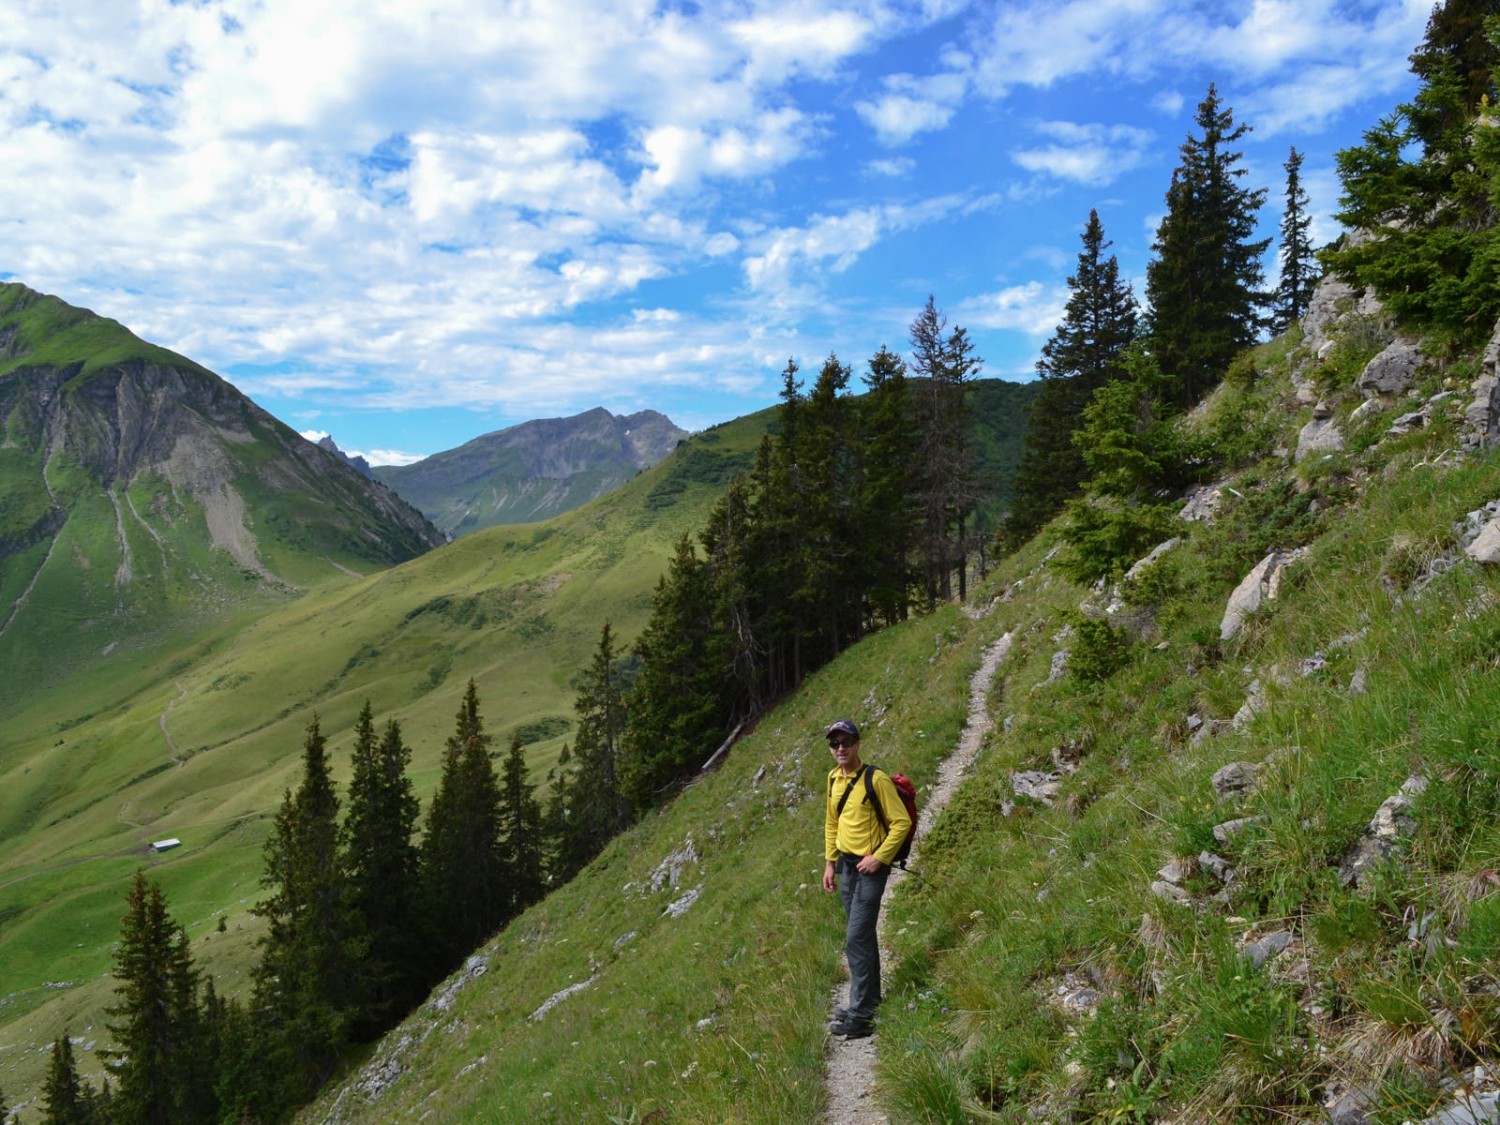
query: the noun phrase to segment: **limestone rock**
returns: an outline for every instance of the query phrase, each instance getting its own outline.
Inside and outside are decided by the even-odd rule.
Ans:
[[[1344,435],[1335,420],[1325,412],[1321,417],[1316,415],[1299,431],[1294,460],[1299,463],[1312,456],[1331,454],[1342,451],[1345,447]]]
[[[1173,537],[1160,544],[1144,557],[1133,564],[1123,577],[1127,580],[1139,577],[1166,553],[1177,546],[1183,541],[1181,537]]]
[[[1287,949],[1293,943],[1293,933],[1283,930],[1274,932],[1244,948],[1243,954],[1256,968],[1260,968],[1266,961]]]
[[[1236,873],[1228,860],[1212,852],[1202,851],[1197,858],[1200,869],[1226,886],[1232,883],[1236,877]]]
[[[1478,562],[1489,565],[1500,563],[1500,522],[1492,521],[1484,526],[1477,537],[1465,549],[1465,554]]]
[[[1265,822],[1268,818],[1261,816],[1234,819],[1215,826],[1212,831],[1215,838],[1220,844],[1226,844],[1242,834],[1251,827]]]
[[[1392,397],[1403,393],[1410,385],[1415,372],[1423,358],[1417,344],[1409,340],[1397,339],[1368,362],[1358,381],[1358,387],[1367,398],[1379,396]]]
[[[1408,779],[1395,794],[1383,802],[1366,828],[1363,836],[1346,854],[1340,866],[1340,881],[1343,886],[1365,887],[1372,870],[1396,854],[1398,842],[1415,832],[1416,823],[1409,813],[1417,798],[1427,787],[1427,778],[1415,776]]]
[[[1240,761],[1227,764],[1214,773],[1211,782],[1220,801],[1233,800],[1254,792],[1257,785],[1257,776],[1261,767],[1254,763]]]
[[[1206,485],[1195,489],[1187,495],[1184,507],[1177,513],[1177,518],[1190,522],[1200,522],[1212,524],[1223,499],[1223,485]]]
[[[1221,624],[1220,640],[1228,641],[1238,633],[1246,618],[1258,610],[1265,602],[1276,598],[1284,575],[1288,566],[1306,556],[1306,549],[1300,548],[1290,552],[1273,550],[1243,579],[1230,596]]]
[[[1151,893],[1161,900],[1185,905],[1191,903],[1192,899],[1188,892],[1178,886],[1162,880],[1152,882],[1150,886]]]

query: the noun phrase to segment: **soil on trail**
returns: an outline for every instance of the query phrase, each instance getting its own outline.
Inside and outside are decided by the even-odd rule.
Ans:
[[[980,667],[971,678],[968,715],[956,749],[941,764],[936,783],[924,794],[918,828],[913,842],[912,863],[919,859],[923,837],[952,796],[992,725],[989,715],[988,694],[998,668],[1010,648],[1012,634],[1007,633],[985,649]],[[874,1037],[850,1041],[830,1035],[826,1078],[827,1108],[824,1125],[888,1125],[888,1118],[876,1100],[874,1075],[879,1031]],[[882,910],[877,924],[884,970],[889,972],[889,954],[884,942],[887,911]],[[847,1003],[847,980],[836,989],[829,1010]],[[903,873],[896,870],[887,893],[896,888]]]

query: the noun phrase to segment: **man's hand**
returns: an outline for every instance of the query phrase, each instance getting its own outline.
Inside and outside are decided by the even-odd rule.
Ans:
[[[869,875],[873,875],[879,873],[884,866],[873,854],[861,858],[857,864],[857,868],[862,874]]]
[[[823,877],[823,889],[827,892],[833,892],[836,888],[836,874],[834,861],[827,861]]]

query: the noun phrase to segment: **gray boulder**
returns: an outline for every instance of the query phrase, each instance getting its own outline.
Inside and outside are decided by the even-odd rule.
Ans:
[[[1359,379],[1358,388],[1368,398],[1378,397],[1387,398],[1401,394],[1410,386],[1413,377],[1423,358],[1417,344],[1409,340],[1397,339],[1369,361]]]
[[[1299,463],[1311,456],[1335,453],[1343,450],[1345,446],[1344,436],[1325,403],[1319,402],[1315,409],[1313,418],[1299,432],[1294,459]]]

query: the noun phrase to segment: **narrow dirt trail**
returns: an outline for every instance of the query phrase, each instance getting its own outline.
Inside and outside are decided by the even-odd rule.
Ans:
[[[912,862],[919,860],[924,836],[953,795],[992,725],[988,709],[988,695],[1000,664],[1010,649],[1012,634],[1008,632],[985,649],[981,663],[971,679],[967,720],[955,750],[942,761],[937,780],[922,797],[919,823],[912,850]],[[824,1125],[888,1125],[888,1117],[879,1107],[874,1096],[877,1036],[851,1041],[831,1036],[825,1082],[828,1108]],[[884,942],[888,911],[882,910],[877,924],[884,964],[888,973],[889,953]],[[831,1007],[846,1004],[848,987],[847,981],[836,989]]]

